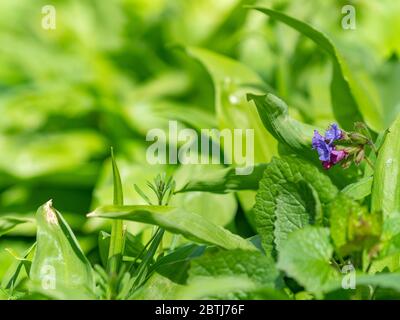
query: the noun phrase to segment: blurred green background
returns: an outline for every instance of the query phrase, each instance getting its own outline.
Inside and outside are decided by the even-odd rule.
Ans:
[[[0,215],[15,215],[32,217],[38,207],[51,198],[77,233],[85,250],[89,252],[95,248],[100,222],[86,222],[85,214],[98,204],[110,204],[112,197],[112,190],[109,160],[110,145],[116,149],[127,203],[143,203],[133,189],[133,183],[141,185],[161,171],[175,172],[178,185],[191,176],[211,169],[201,166],[177,167],[167,166],[151,166],[146,161],[146,132],[153,128],[166,128],[169,120],[178,120],[181,126],[197,129],[231,126],[251,127],[255,124],[237,116],[232,123],[231,115],[216,112],[218,83],[209,76],[210,66],[205,67],[178,46],[203,48],[239,61],[260,76],[267,90],[273,91],[289,103],[294,116],[307,123],[325,126],[333,121],[329,91],[331,64],[327,56],[308,40],[289,28],[270,20],[265,15],[243,8],[245,4],[259,4],[281,10],[326,32],[343,54],[372,101],[379,106],[387,125],[400,110],[400,90],[396,90],[400,79],[400,65],[398,59],[400,51],[400,4],[399,0],[337,1],[332,0],[254,1],[226,0],[45,0],[0,0]],[[243,215],[251,208],[253,194],[236,196],[191,193],[177,196],[174,201],[238,233],[248,236],[252,235],[250,214]],[[0,279],[14,258],[4,249],[9,247],[20,253],[34,241],[35,225],[24,224],[0,240]],[[347,3],[356,7],[357,30],[344,30],[341,26],[342,8]],[[42,6],[50,4],[56,8],[56,30],[42,29]],[[268,161],[277,151],[259,136],[255,147],[265,151],[256,161]],[[139,232],[143,226],[131,225],[132,232]],[[221,101],[234,107],[235,101]],[[234,69],[226,63],[226,69]]]

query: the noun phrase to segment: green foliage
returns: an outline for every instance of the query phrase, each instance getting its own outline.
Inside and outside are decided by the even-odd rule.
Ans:
[[[204,219],[200,216],[194,213],[187,212],[179,208],[164,206],[138,205],[136,206],[107,206],[98,208],[93,212],[88,215],[88,217],[99,217],[111,219],[120,219],[133,221],[156,225],[165,229],[173,233],[180,234],[193,241],[216,245],[226,249],[230,249],[241,248],[249,250],[256,250],[256,248],[244,239],[231,233],[227,230]]]
[[[382,229],[382,213],[369,213],[367,208],[361,206],[356,202],[341,194],[337,198],[332,201],[329,207],[330,230],[333,241],[339,253],[343,256],[345,256],[354,251],[368,250],[379,241]]]
[[[398,116],[396,120],[390,128],[388,133],[385,138],[383,144],[380,149],[378,157],[376,162],[374,180],[372,188],[372,203],[371,201],[372,210],[377,212],[382,211],[385,216],[389,216],[395,212],[400,212],[400,143],[398,138],[400,133],[400,116]]]
[[[359,85],[352,75],[346,62],[328,37],[307,24],[282,13],[266,8],[254,7],[258,10],[268,15],[272,18],[284,23],[300,32],[313,41],[330,56],[333,62],[331,86],[331,95],[333,111],[336,118],[344,129],[348,130],[352,129],[354,121],[361,121],[364,117],[367,124],[377,132],[383,129],[383,119],[380,110],[373,103]]]
[[[52,202],[50,201],[40,207],[36,213],[37,229],[37,244],[29,275],[32,282],[34,291],[38,291],[52,297],[64,299],[85,299],[93,297],[94,287],[94,277],[92,267],[79,245],[72,231],[59,212],[52,207]]]
[[[212,1],[162,0],[56,1],[57,29],[47,30],[40,25],[40,3],[27,0],[1,0],[0,11],[0,177],[0,299],[400,299],[400,229],[399,140],[400,2],[391,0],[355,2],[357,29],[345,31],[340,24],[342,3],[332,0],[289,1],[269,0],[269,8],[256,6],[254,0]],[[178,130],[189,129],[201,136],[203,129],[254,130],[254,143],[243,138],[241,151],[211,137],[211,144],[226,162],[218,164],[149,163],[147,155],[149,130],[160,129],[166,134],[156,142],[166,142],[166,155],[183,144],[168,134],[170,120],[177,121]],[[358,161],[346,169],[339,166],[324,171],[312,144],[314,129],[322,133],[334,122],[344,131],[343,143],[350,147],[346,134],[354,130],[368,138],[350,145],[357,149]],[[254,152],[254,167],[249,175],[236,174],[241,166],[236,156]],[[210,155],[200,148],[198,158],[211,160]],[[58,212],[48,200],[54,199]]]
[[[339,278],[339,272],[332,266],[331,261],[333,251],[333,247],[330,242],[329,235],[329,231],[325,228],[308,226],[291,234],[281,249],[277,266],[299,282],[306,289],[320,297],[326,286]],[[311,273],[314,276],[310,277]]]
[[[281,159],[274,158],[264,172],[264,176],[260,183],[260,188],[257,194],[255,207],[257,230],[261,236],[263,246],[267,253],[275,255],[280,249],[290,233],[311,224],[322,224],[324,216],[324,207],[334,198],[338,191],[328,178],[315,167],[311,164],[293,157],[285,157]]]

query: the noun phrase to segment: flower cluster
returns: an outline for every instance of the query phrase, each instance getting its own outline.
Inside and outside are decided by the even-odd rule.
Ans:
[[[339,140],[342,140],[344,137],[344,131],[340,130],[337,124],[332,124],[325,133],[325,136],[323,136],[316,130],[314,130],[314,135],[312,139],[312,148],[318,151],[319,159],[321,161],[324,168],[329,169],[334,165],[347,158],[348,154],[344,149],[338,150],[334,143]]]

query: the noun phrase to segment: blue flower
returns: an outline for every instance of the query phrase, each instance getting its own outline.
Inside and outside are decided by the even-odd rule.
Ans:
[[[345,150],[337,150],[335,144],[334,146],[334,141],[339,140],[343,138],[343,132],[339,128],[337,124],[331,124],[327,130],[324,137],[320,135],[318,131],[314,129],[314,135],[312,139],[312,148],[318,151],[319,159],[321,161],[324,168],[327,169],[338,163],[344,159],[347,158],[348,154]]]
[[[314,130],[314,135],[312,139],[312,148],[316,150],[318,150],[317,151],[319,155],[319,160],[324,161],[330,161],[330,156],[333,149],[333,145],[326,143],[325,138],[319,134],[318,130]]]
[[[329,144],[333,144],[331,143],[336,140],[340,140],[342,137],[342,132],[339,128],[337,124],[332,124],[328,129],[325,134],[325,139],[329,141]]]

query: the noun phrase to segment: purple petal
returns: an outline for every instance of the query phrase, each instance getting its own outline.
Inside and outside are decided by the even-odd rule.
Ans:
[[[317,151],[319,155],[319,160],[324,161],[330,161],[330,158],[333,147],[324,142],[318,146]]]
[[[347,157],[347,153],[343,150],[332,150],[331,155],[331,160],[329,160],[333,163],[331,164],[335,164],[339,162],[345,158]]]
[[[317,130],[314,130],[314,135],[312,139],[312,145],[313,149],[317,149],[319,147],[321,143],[325,143],[325,140],[323,136],[321,136]]]
[[[337,124],[332,124],[328,129],[325,134],[325,138],[330,142],[328,143],[332,143],[333,141],[341,139],[342,135],[342,131],[339,128]]]

